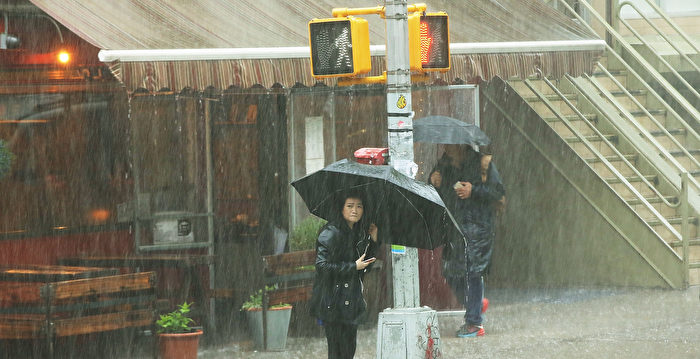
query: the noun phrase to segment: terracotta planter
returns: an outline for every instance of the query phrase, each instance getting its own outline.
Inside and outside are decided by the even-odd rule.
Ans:
[[[203,333],[202,329],[192,333],[184,333],[168,334],[164,333],[158,334],[160,358],[163,359],[196,359],[198,347],[199,338]]]
[[[267,323],[266,327],[267,331],[267,349],[263,345],[263,339],[262,310],[248,310],[246,314],[253,339],[256,348],[271,351],[283,351],[286,346],[287,335],[290,321],[292,306],[269,309],[266,314]]]

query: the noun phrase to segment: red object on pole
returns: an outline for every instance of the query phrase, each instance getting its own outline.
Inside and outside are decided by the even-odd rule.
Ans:
[[[388,164],[389,158],[388,148],[360,148],[354,152],[354,156],[357,162],[359,163],[375,165],[381,165]]]

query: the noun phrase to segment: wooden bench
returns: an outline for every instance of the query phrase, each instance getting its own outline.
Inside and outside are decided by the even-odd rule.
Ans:
[[[21,289],[23,300],[10,306],[0,307],[0,339],[45,339],[49,357],[54,357],[54,343],[56,338],[103,332],[129,328],[152,328],[155,320],[154,304],[156,299],[155,293],[156,279],[155,271],[138,273],[62,281],[26,286]]]
[[[263,256],[264,281],[263,296],[263,309],[267,310],[268,306],[284,303],[290,304],[308,301],[311,297],[311,293],[315,274],[315,264],[316,254],[315,250],[307,250],[273,255]],[[267,288],[277,285],[276,289],[268,290]]]

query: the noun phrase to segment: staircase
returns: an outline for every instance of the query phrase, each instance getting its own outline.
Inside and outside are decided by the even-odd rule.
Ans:
[[[508,79],[508,84],[568,146],[579,157],[589,166],[581,171],[591,171],[614,191],[615,197],[608,200],[624,202],[636,215],[637,224],[619,224],[622,231],[635,232],[634,226],[649,227],[664,246],[654,251],[671,251],[670,255],[651,258],[640,251],[650,266],[661,272],[664,266],[681,266],[684,274],[682,283],[668,283],[673,287],[686,287],[690,285],[700,285],[700,235],[698,231],[700,207],[700,139],[697,132],[700,116],[691,109],[679,115],[676,104],[671,105],[658,94],[656,83],[652,86],[643,66],[631,65],[624,59],[631,55],[627,50],[622,57],[609,47],[608,52],[596,65],[593,74],[575,78],[569,76],[556,80],[538,77]],[[635,248],[636,236],[630,235],[631,246]],[[603,213],[614,221],[617,213]]]

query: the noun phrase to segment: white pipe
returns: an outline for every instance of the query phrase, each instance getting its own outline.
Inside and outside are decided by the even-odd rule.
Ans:
[[[119,61],[124,62],[155,61],[183,61],[216,60],[263,59],[298,58],[306,58],[310,56],[309,47],[269,47],[267,48],[212,48],[190,49],[154,49],[132,50],[100,50],[98,56],[100,61],[105,62]],[[564,41],[539,41],[505,42],[455,43],[450,44],[450,50],[452,54],[482,54],[505,53],[532,52],[579,51],[601,51],[605,49],[605,40],[566,40]],[[371,45],[370,50],[371,56],[385,56],[385,45]]]

